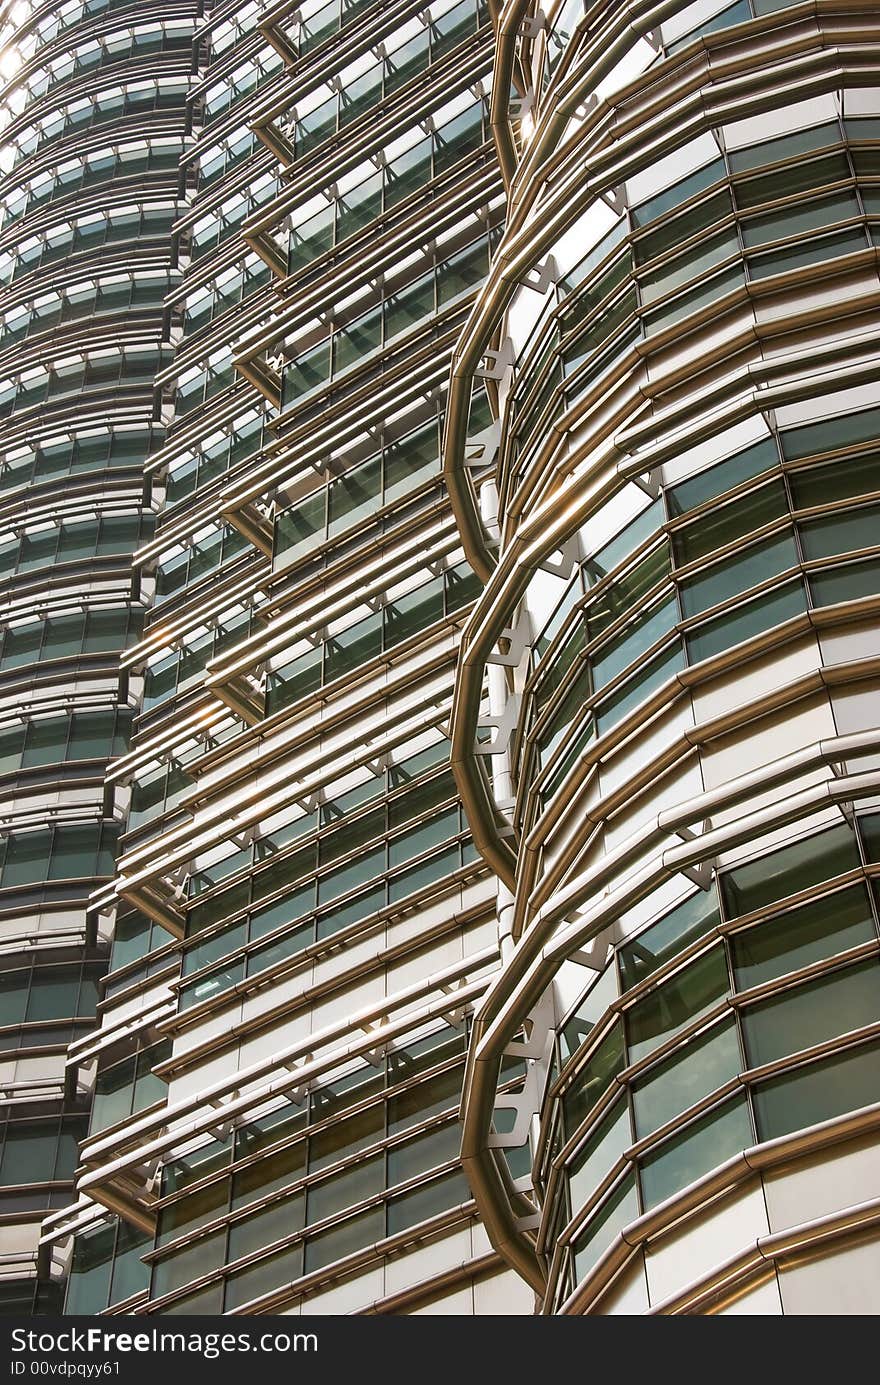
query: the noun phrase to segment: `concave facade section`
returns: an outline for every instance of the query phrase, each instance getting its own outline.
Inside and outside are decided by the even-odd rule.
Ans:
[[[111,770],[112,802],[127,817],[116,878],[99,902],[114,940],[100,1031],[75,1049],[72,1068],[97,1073],[94,1115],[81,1155],[76,1202],[52,1218],[46,1241],[72,1250],[67,1313],[531,1312],[534,1299],[486,1240],[460,1162],[460,1098],[472,1011],[498,966],[494,881],[475,849],[449,765],[449,730],[456,649],[476,592],[442,480],[440,453],[451,358],[500,234],[505,196],[488,120],[495,30],[476,0],[344,5],[215,4],[197,25],[198,73],[187,98],[192,139],[180,167],[191,200],[173,226],[178,279],[165,299],[177,350],[156,376],[168,428],[146,471],[163,504],[154,538],[140,547],[134,569],[153,602],[141,641],[125,653],[124,670],[144,686],[131,749]],[[479,391],[468,424],[474,449],[487,447],[492,411]],[[511,1059],[501,1081],[516,1091],[525,1068]],[[528,1169],[513,1157],[510,1178],[530,1188]]]
[[[443,463],[469,560],[485,585],[463,632],[453,723],[453,760],[476,840],[498,875],[504,969],[475,1014],[464,1104],[464,1164],[493,1243],[539,1293],[544,1313],[876,1313],[880,1259],[877,1133],[880,1116],[880,945],[878,939],[880,504],[877,306],[880,301],[880,88],[876,85],[877,13],[873,4],[698,3],[687,5],[506,6],[501,18],[494,117],[510,198],[505,233],[454,359]],[[465,436],[469,400],[488,373],[499,389],[498,451],[491,467],[474,468]],[[540,1215],[535,1226],[500,1156],[530,1150]],[[504,1093],[500,1079],[526,1028],[528,1074],[519,1100]]]
[[[39,1243],[41,1219],[72,1200],[78,1145],[87,1135],[94,1073],[66,1067],[66,1048],[94,1029],[110,947],[109,929],[88,904],[91,894],[112,878],[123,819],[103,783],[108,762],[127,748],[139,682],[120,672],[120,655],[140,637],[146,595],[131,573],[131,553],[152,536],[154,495],[144,484],[144,462],[163,442],[163,421],[152,388],[155,374],[170,358],[163,303],[178,277],[171,261],[171,227],[180,210],[180,161],[186,145],[186,106],[196,7],[185,0],[154,5],[69,1],[65,4],[6,4],[0,12],[2,154],[0,158],[0,770],[3,804],[0,832],[0,1041],[2,1064],[0,1175],[0,1312],[60,1312],[67,1253]]]

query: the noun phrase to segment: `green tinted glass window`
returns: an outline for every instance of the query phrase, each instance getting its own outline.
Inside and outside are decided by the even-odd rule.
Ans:
[[[577,1074],[563,1097],[563,1109],[565,1120],[566,1135],[570,1137],[616,1076],[624,1067],[623,1027],[617,1022]]]
[[[628,1176],[608,1197],[573,1243],[575,1273],[578,1279],[584,1277],[627,1224],[639,1215],[639,1202],[634,1177]]]
[[[847,564],[810,574],[809,585],[814,604],[819,607],[876,596],[880,590],[880,562],[872,559]]]
[[[870,505],[858,509],[834,513],[821,519],[803,522],[798,526],[806,559],[819,559],[855,550],[876,547],[880,541],[880,506]]]
[[[698,559],[717,549],[747,537],[763,526],[787,515],[788,507],[782,480],[776,480],[716,509],[673,533],[672,543],[676,564],[682,566]],[[696,497],[710,499],[715,485],[725,490],[747,476],[752,467],[758,468],[758,473],[776,462],[775,449],[768,443],[741,455],[745,461],[737,468],[735,458],[674,489],[680,503],[690,498],[689,508],[700,502]]]
[[[852,947],[874,940],[876,933],[868,897],[864,886],[856,886],[801,907],[756,927],[734,935],[730,940],[737,990],[746,990]]]
[[[225,1312],[231,1312],[243,1304],[294,1280],[302,1274],[303,1250],[302,1242],[293,1245],[260,1260],[254,1264],[228,1277],[223,1304]],[[217,1313],[220,1306],[200,1308],[191,1305],[182,1310],[187,1313],[200,1312]]]
[[[798,565],[798,556],[792,532],[786,533],[744,549],[703,571],[697,576],[680,582],[679,587],[684,617],[696,616],[704,610],[726,602],[747,589]]]
[[[633,711],[637,706],[657,691],[677,672],[684,667],[684,659],[680,645],[677,641],[673,646],[642,665],[613,693],[596,709],[596,721],[598,733],[602,734]]]
[[[754,1140],[747,1104],[744,1097],[737,1096],[716,1110],[688,1125],[684,1130],[665,1141],[655,1153],[645,1158],[641,1164],[640,1175],[644,1204],[646,1210],[676,1193],[742,1150],[750,1147]]]
[[[763,1140],[772,1139],[880,1101],[880,1044],[873,1042],[835,1055],[764,1082],[753,1090],[753,1099],[759,1138]]]
[[[166,1259],[154,1265],[151,1292],[154,1297],[185,1286],[200,1276],[219,1267],[223,1259],[225,1231],[215,1232],[182,1248]]]
[[[721,875],[721,891],[727,918],[735,918],[857,867],[859,859],[853,831],[846,825],[841,825],[793,843],[776,852]]]
[[[880,438],[880,409],[870,409],[825,419],[796,428],[781,430],[780,437],[783,454],[787,459],[795,460],[815,454],[838,451],[846,447]]]
[[[325,1130],[312,1136],[309,1142],[309,1168],[312,1173],[365,1148],[384,1136],[385,1116],[384,1103],[378,1102],[371,1107],[343,1120],[337,1120]],[[365,1089],[365,1095],[369,1095],[369,1089]]]
[[[833,463],[790,472],[789,480],[796,508],[808,508],[827,505],[837,500],[868,494],[880,489],[880,455],[875,454],[839,459]]]
[[[457,1110],[460,1098],[462,1070],[457,1066],[449,1070],[408,1088],[388,1101],[388,1134],[398,1133],[442,1111]]]
[[[387,1208],[387,1233],[390,1237],[460,1204],[470,1202],[471,1194],[467,1181],[461,1172],[450,1172],[390,1199]]]
[[[115,1231],[114,1225],[110,1224],[91,1229],[76,1235],[65,1309],[67,1315],[92,1315],[102,1312],[107,1306],[109,1298]]]
[[[620,1099],[598,1126],[588,1141],[577,1152],[569,1165],[568,1176],[572,1215],[586,1202],[632,1141],[629,1113],[625,1099]]]
[[[159,1244],[205,1224],[226,1211],[228,1202],[228,1179],[221,1179],[164,1208],[160,1214]]]
[[[306,1244],[304,1268],[306,1274],[313,1272],[373,1244],[385,1236],[385,1207],[377,1206],[309,1238]]]
[[[751,639],[806,611],[806,598],[801,584],[797,582],[787,584],[767,594],[761,595],[744,602],[728,613],[716,616],[686,635],[686,644],[690,662],[696,662],[715,656],[744,641]]]
[[[713,1006],[728,992],[727,966],[723,947],[716,947],[692,963],[629,1009],[625,1017],[630,1062],[636,1062]]]
[[[743,1029],[749,1065],[756,1067],[837,1036],[841,1033],[874,1023],[880,1016],[880,965],[872,959],[791,988],[778,995],[749,1007],[743,1013]]]
[[[300,1190],[291,1196],[273,1202],[246,1217],[230,1223],[226,1260],[231,1261],[260,1250],[290,1234],[302,1229],[304,1222],[305,1196]]]
[[[706,933],[718,923],[719,915],[715,890],[699,891],[677,906],[658,921],[620,949],[618,955],[623,990],[627,990],[658,967]]]
[[[736,1075],[741,1065],[735,1025],[726,1022],[714,1027],[698,1039],[693,1039],[679,1052],[672,1055],[633,1086],[633,1101],[637,1137],[641,1138],[697,1102]]]

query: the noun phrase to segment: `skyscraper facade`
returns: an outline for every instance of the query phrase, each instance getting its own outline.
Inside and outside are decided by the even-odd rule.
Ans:
[[[877,1310],[880,952],[874,879],[880,860],[876,485],[880,98],[875,7],[866,0],[715,0],[504,6],[473,0],[17,3],[2,9],[5,145],[2,184],[4,618],[2,655],[4,1035],[8,1054],[0,1154],[0,1283],[8,1308],[73,1314],[871,1312]]]
[[[453,726],[453,754],[473,831],[500,878],[503,971],[476,1009],[464,1103],[463,1162],[492,1241],[535,1287],[544,1313],[877,1313],[880,1257],[878,855],[878,443],[880,436],[877,341],[880,139],[875,5],[701,0],[692,4],[564,4],[543,16],[511,3],[501,14],[495,84],[520,73],[521,100],[495,119],[510,198],[504,237],[456,355],[447,412],[446,474],[466,552],[485,586],[463,635]],[[500,449],[490,479],[468,472],[464,425],[472,385],[488,361],[499,376]],[[537,1216],[497,1157],[531,1135]],[[526,1026],[528,1078],[513,1103],[500,1078]]]
[[[488,119],[494,27],[476,0],[387,5],[216,5],[197,15],[191,34],[179,208],[166,246],[176,276],[165,298],[164,339],[171,349],[154,370],[154,412],[165,426],[144,467],[159,522],[133,559],[137,585],[151,606],[142,636],[121,657],[122,681],[141,696],[129,750],[111,766],[106,801],[123,822],[115,878],[93,895],[92,912],[113,946],[97,1027],[69,1048],[68,1085],[93,1093],[90,1127],[81,1137],[76,1195],[44,1222],[40,1264],[67,1272],[66,1312],[230,1313],[383,1311],[530,1312],[534,1297],[488,1242],[460,1166],[458,1114],[471,1011],[498,964],[493,879],[474,846],[449,765],[449,720],[459,631],[477,591],[442,484],[440,456],[449,363],[498,236],[505,201]],[[477,449],[488,444],[492,412],[479,391],[469,427]],[[504,1082],[522,1081],[522,1061],[513,1060]]]
[[[131,553],[151,538],[155,494],[144,478],[144,461],[163,440],[163,420],[154,408],[154,378],[171,361],[163,304],[180,277],[171,260],[171,228],[181,209],[180,175],[196,7],[186,0],[149,7],[69,0],[64,4],[6,4],[0,14],[3,144],[0,156],[0,266],[2,382],[0,386],[0,762],[2,805],[0,848],[2,1135],[0,1173],[0,1300],[10,1311],[60,1310],[63,1266],[49,1255],[37,1272],[40,1224],[47,1211],[71,1203],[78,1145],[89,1132],[90,1084],[66,1065],[66,1046],[91,1029],[111,942],[106,920],[88,909],[91,892],[113,877],[123,818],[104,784],[107,763],[128,747],[137,682],[119,678],[120,651],[140,636],[146,592],[131,568]],[[145,1068],[142,1087],[162,1087]]]

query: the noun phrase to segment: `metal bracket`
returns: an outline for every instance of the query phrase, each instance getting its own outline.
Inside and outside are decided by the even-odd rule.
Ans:
[[[606,962],[610,943],[605,929],[585,946],[570,954],[568,959],[595,972],[601,971]]]
[[[578,120],[584,121],[587,117],[599,104],[598,99],[595,93],[591,93],[588,97],[577,105],[573,113]]]
[[[540,1108],[546,1074],[553,1054],[555,1031],[551,1024],[552,1009],[545,998],[532,1018],[534,1027],[531,1037],[522,1048],[529,1064],[522,1090],[518,1093],[500,1093],[495,1098],[494,1105],[495,1109],[509,1109],[515,1112],[514,1128],[505,1134],[493,1133],[488,1136],[487,1143],[488,1148],[514,1148],[522,1146],[527,1139],[531,1121]],[[514,1046],[510,1044],[505,1051],[511,1052]]]
[[[541,571],[566,580],[570,577],[574,568],[582,562],[580,546],[576,535],[566,540],[555,552],[539,564]],[[558,560],[554,554],[559,554]]]
[[[514,365],[515,355],[513,343],[509,337],[505,337],[499,348],[486,350],[483,357],[483,362],[474,373],[478,378],[497,380],[501,380],[507,367]]]
[[[472,438],[466,439],[464,463],[466,467],[475,468],[481,468],[491,465],[498,453],[501,437],[501,425],[500,420],[496,420],[486,428]]]
[[[504,753],[518,724],[521,699],[518,694],[510,694],[507,699],[504,711],[501,716],[489,716],[481,717],[478,724],[481,729],[492,729],[495,733],[492,740],[488,743],[477,741],[474,747],[475,753],[481,755],[494,755]]]
[[[526,38],[534,40],[542,32],[547,28],[547,18],[543,11],[539,9],[534,16],[525,16],[520,23],[520,32]]]
[[[599,193],[601,199],[615,214],[620,215],[626,210],[626,199],[622,188],[617,189],[607,189]]]
[[[660,491],[660,467],[654,467],[647,472],[632,476],[632,481],[646,494],[653,500],[659,499]]]
[[[716,863],[713,857],[694,865],[681,867],[681,873],[705,892],[711,887],[713,872]],[[711,819],[704,819],[698,833],[686,826],[681,826],[673,829],[675,833],[683,842],[692,842],[696,841],[711,829]]]
[[[524,1232],[537,1230],[540,1225],[541,1219],[541,1214],[536,1212],[516,1219],[515,1223],[515,1227],[518,1232]]]
[[[392,763],[389,752],[387,751],[379,755],[370,758],[364,762],[364,767],[369,770],[372,775],[377,776],[390,767]]]
[[[508,651],[505,655],[495,649],[486,656],[486,663],[514,668],[518,666],[526,649],[532,638],[531,624],[527,612],[523,611],[515,627],[507,627],[500,632],[498,639],[506,639],[510,645]]]
[[[523,277],[520,281],[522,285],[542,294],[546,293],[547,289],[559,282],[560,274],[555,256],[549,254],[544,261],[532,267]]]
[[[521,120],[531,113],[535,103],[535,94],[533,88],[529,88],[522,96],[513,96],[508,99],[508,115],[515,120]]]

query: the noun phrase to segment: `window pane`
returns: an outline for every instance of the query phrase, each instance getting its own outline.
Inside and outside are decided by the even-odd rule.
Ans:
[[[160,1215],[160,1228],[158,1245],[181,1233],[195,1229],[226,1210],[228,1199],[228,1180],[222,1179],[216,1183],[192,1194],[178,1202],[163,1209]]]
[[[647,649],[672,629],[678,618],[677,605],[672,598],[640,618],[598,651],[592,655],[590,661],[593,673],[595,691],[599,691],[635,659],[643,655]]]
[[[72,717],[68,758],[91,758],[104,757],[110,753],[114,722],[113,714],[83,714]]]
[[[47,829],[40,831],[11,835],[7,841],[5,861],[3,868],[2,883],[4,888],[20,884],[35,882],[46,879],[50,850],[51,834]]]
[[[18,1122],[10,1124],[7,1128],[0,1172],[4,1183],[15,1184],[51,1181],[54,1174],[56,1154],[58,1125],[56,1119],[47,1122],[31,1123]]]
[[[306,1245],[304,1270],[307,1274],[322,1268],[383,1238],[385,1231],[385,1218],[384,1207],[379,1206],[309,1239]]]
[[[358,1203],[382,1191],[384,1184],[384,1158],[380,1155],[357,1163],[323,1182],[311,1186],[308,1190],[308,1223],[312,1224]]]
[[[727,968],[723,947],[716,947],[694,962],[627,1011],[626,1024],[630,1062],[636,1062],[716,1003],[728,990]]]
[[[54,837],[50,871],[50,878],[55,879],[73,878],[92,875],[96,869],[96,831],[92,826],[79,828],[69,827],[57,829]]]
[[[21,1023],[25,1018],[30,978],[30,967],[24,967],[0,974],[0,1025],[9,1026]]]
[[[385,1112],[384,1103],[376,1102],[373,1106],[345,1120],[337,1120],[326,1130],[311,1137],[309,1144],[309,1171],[316,1171],[364,1148],[383,1136]]]
[[[875,1042],[809,1065],[780,1077],[771,1079],[755,1088],[753,1094],[759,1139],[768,1140],[880,1101],[880,1046]]]
[[[215,1283],[207,1286],[196,1293],[183,1297],[164,1307],[162,1311],[167,1315],[198,1315],[213,1316],[220,1313],[222,1301],[222,1283]]]
[[[618,1022],[596,1049],[586,1064],[577,1074],[563,1098],[566,1137],[571,1136],[614,1078],[624,1067],[623,1028]]]
[[[806,559],[817,559],[877,545],[880,540],[880,509],[875,506],[864,506],[856,510],[835,513],[819,520],[803,523],[799,527],[804,552]]]
[[[363,852],[361,856],[329,873],[319,881],[319,904],[328,903],[360,885],[369,883],[382,873],[385,867],[385,848],[383,846],[367,852]]]
[[[686,636],[689,659],[693,662],[712,657],[741,642],[752,638],[775,626],[803,612],[806,608],[805,595],[800,583],[793,583],[747,602],[730,613],[717,617]]]
[[[778,457],[774,440],[767,438],[671,488],[667,493],[671,514],[680,515],[777,465]],[[674,539],[674,544],[686,546],[676,549],[678,562],[688,561],[718,545],[723,539],[695,551],[691,546],[701,541],[690,527]],[[766,492],[762,489],[756,496],[745,501],[749,507],[761,504]],[[711,526],[714,517],[710,516],[709,521]],[[736,523],[732,516],[729,522]],[[784,505],[784,492],[781,498]]]
[[[812,466],[804,470],[789,473],[789,480],[796,508],[806,508],[817,506],[825,506],[834,501],[875,492],[880,484],[880,457],[877,453],[866,456],[857,456],[820,466]]]
[[[810,574],[809,580],[811,593],[815,605],[823,606],[875,596],[880,588],[880,564],[875,560],[864,560]]]
[[[461,1141],[460,1127],[457,1122],[438,1127],[389,1149],[387,1156],[388,1185],[397,1184],[458,1158]]]
[[[719,915],[714,888],[706,891],[698,891],[620,949],[618,956],[623,988],[628,989],[718,924]]]
[[[110,1304],[120,1303],[134,1294],[148,1290],[151,1269],[139,1257],[152,1247],[152,1237],[120,1221],[118,1225],[116,1253],[114,1260]]]
[[[873,940],[875,932],[868,896],[864,886],[857,886],[801,907],[757,927],[735,935],[730,939],[737,990],[744,990],[833,955],[848,948]]]
[[[635,673],[597,709],[597,730],[601,734],[628,714],[637,706],[660,688],[672,675],[683,667],[684,660],[680,646],[677,641],[671,648],[658,655],[649,662],[641,664]]]
[[[114,1065],[103,1072],[99,1072],[96,1082],[92,1113],[91,1131],[101,1130],[123,1119],[131,1113],[135,1063],[134,1057]]]
[[[720,878],[726,917],[736,918],[858,866],[859,862],[854,835],[848,826],[842,825],[797,842],[776,852],[727,873]]]
[[[442,1111],[457,1109],[459,1103],[462,1077],[462,1068],[458,1064],[454,1068],[409,1087],[398,1095],[388,1100],[388,1134],[395,1134]]]
[[[568,1172],[572,1216],[583,1206],[632,1141],[629,1115],[626,1099],[618,1101],[573,1159]]]
[[[870,441],[880,437],[880,410],[869,409],[836,416],[796,428],[781,430],[780,439],[784,456],[790,459],[800,459],[814,454],[837,451],[850,445]]]
[[[402,641],[419,632],[443,616],[443,586],[441,578],[435,580],[397,598],[384,609],[384,643],[386,647]]]
[[[232,1208],[239,1208],[258,1198],[292,1185],[305,1172],[305,1142],[301,1140],[292,1145],[262,1157],[234,1174]]]
[[[21,762],[25,767],[49,764],[63,760],[68,726],[67,719],[62,721],[56,718],[30,722],[28,727],[26,743]]]
[[[645,1210],[673,1195],[754,1142],[747,1104],[744,1097],[737,1097],[724,1106],[697,1121],[663,1144],[656,1154],[648,1157],[642,1162],[640,1173]]]
[[[735,1027],[731,1022],[712,1029],[699,1039],[692,1040],[633,1087],[633,1102],[637,1137],[642,1138],[703,1098],[739,1073],[741,1065]]]
[[[249,1216],[231,1224],[229,1230],[227,1260],[232,1261],[259,1250],[301,1229],[304,1224],[305,1198],[301,1191],[282,1200],[271,1203]]]
[[[168,1259],[154,1265],[151,1292],[154,1297],[185,1286],[199,1276],[216,1268],[222,1263],[225,1231],[217,1231],[182,1249]]]
[[[381,620],[378,614],[367,618],[335,636],[326,644],[324,679],[325,683],[359,668],[363,663],[381,652]]]
[[[463,1173],[452,1172],[390,1200],[388,1206],[388,1235],[395,1235],[471,1198],[470,1190]]]
[[[380,459],[376,457],[356,467],[350,472],[332,482],[328,489],[328,512],[329,534],[333,535],[349,525],[370,514],[377,505],[381,489],[381,470]]]
[[[293,930],[282,937],[259,949],[254,950],[248,955],[246,964],[248,977],[295,955],[314,941],[314,925],[310,921],[301,927]]]
[[[759,1066],[841,1034],[875,1022],[880,1014],[880,965],[873,959],[787,990],[779,995],[750,1007],[743,1013],[743,1028],[749,1066]]]
[[[114,1224],[109,1224],[76,1235],[65,1309],[66,1315],[94,1315],[103,1311],[108,1305],[115,1231]]]
[[[227,1278],[223,1309],[228,1312],[261,1295],[283,1286],[302,1275],[303,1243],[298,1243],[278,1252]]]
[[[639,1216],[639,1206],[634,1177],[630,1176],[610,1195],[573,1244],[575,1273],[578,1280],[584,1277],[627,1224]]]
[[[798,560],[793,535],[789,532],[757,545],[753,545],[714,565],[697,576],[679,584],[684,617],[692,617],[704,610],[729,600],[753,586],[797,565]]]

